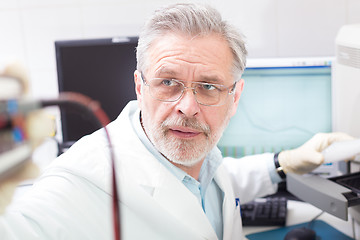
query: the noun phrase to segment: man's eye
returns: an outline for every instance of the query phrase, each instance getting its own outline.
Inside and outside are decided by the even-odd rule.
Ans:
[[[202,84],[202,88],[205,90],[216,90],[217,89],[215,85],[211,84]]]
[[[170,79],[163,79],[161,83],[163,84],[161,85],[170,86],[176,85],[176,82]]]

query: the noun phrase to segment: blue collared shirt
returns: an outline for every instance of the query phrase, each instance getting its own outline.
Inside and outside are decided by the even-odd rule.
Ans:
[[[214,180],[214,177],[217,169],[221,163],[222,159],[220,151],[216,148],[211,151],[205,159],[202,165],[199,176],[199,180],[195,179],[182,170],[171,163],[155,148],[147,137],[141,125],[139,115],[135,115],[132,120],[132,124],[135,131],[139,138],[149,151],[177,178],[194,194],[215,231],[219,239],[223,239],[223,227],[222,206],[224,195],[223,191],[219,187]]]

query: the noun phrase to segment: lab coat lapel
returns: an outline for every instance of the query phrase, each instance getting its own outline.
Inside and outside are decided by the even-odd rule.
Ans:
[[[163,207],[176,218],[185,223],[191,228],[198,232],[206,239],[217,239],[217,236],[205,214],[197,198],[174,176],[169,172],[163,168],[161,179],[158,186],[154,190],[154,199]]]
[[[124,239],[144,239],[165,240],[204,239],[203,235],[195,228],[189,228],[187,222],[182,219],[178,219],[175,217],[157,201],[153,197],[148,191],[144,191],[143,187],[130,179],[125,178],[120,181],[119,188],[122,192],[121,196],[122,210],[122,230]],[[140,238],[139,235],[143,236]]]
[[[168,235],[164,233],[164,236],[170,236],[176,233],[176,239],[200,239],[217,240],[216,234],[202,210],[195,196],[174,176],[152,156],[144,154],[142,158],[132,158],[132,161],[128,161],[127,167],[119,168],[119,178],[122,203],[129,209],[134,212],[155,231],[160,231],[159,227],[163,228],[170,224],[172,226],[166,230],[161,230],[168,233]],[[137,173],[136,167],[141,166],[141,169],[146,168],[142,175]],[[175,239],[170,237],[167,239]]]
[[[240,214],[240,203],[237,207],[234,194],[232,189],[230,180],[227,175],[222,165],[218,169],[216,174],[214,178],[219,187],[224,193],[224,197],[222,209],[223,211],[223,240],[241,239],[242,233],[242,224]]]

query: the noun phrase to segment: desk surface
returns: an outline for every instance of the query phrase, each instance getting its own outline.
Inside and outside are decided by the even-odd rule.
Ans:
[[[302,223],[308,222],[323,211],[308,203],[298,201],[288,200],[288,207],[287,220],[286,225],[289,226],[297,224]],[[325,212],[317,219],[322,220],[345,234],[352,237],[353,236],[352,223],[350,216],[348,221],[345,221]],[[244,235],[247,235],[253,233],[265,231],[278,228],[276,227],[243,227],[243,231]]]

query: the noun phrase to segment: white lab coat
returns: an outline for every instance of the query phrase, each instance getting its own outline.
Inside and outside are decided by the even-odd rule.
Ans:
[[[108,143],[102,130],[80,140],[64,154],[55,160],[52,164],[32,187],[19,199],[14,203],[4,216],[0,218],[0,239],[67,239],[113,239],[111,204],[111,172],[109,156]],[[144,146],[132,128],[131,121],[133,117],[138,117],[137,101],[133,101],[127,106],[118,118],[108,126],[115,152],[116,158],[117,175],[121,202],[121,231],[123,240],[151,239],[162,240],[207,239],[216,240],[217,236],[195,196],[164,167]],[[241,202],[248,201],[257,196],[276,192],[276,185],[272,184],[269,175],[265,162],[272,158],[272,153],[252,157],[248,157],[248,161],[225,159],[223,164],[216,170],[215,181],[224,193],[223,211],[224,235],[223,240],[242,239],[242,231],[239,207],[235,203],[235,198],[239,197]]]

